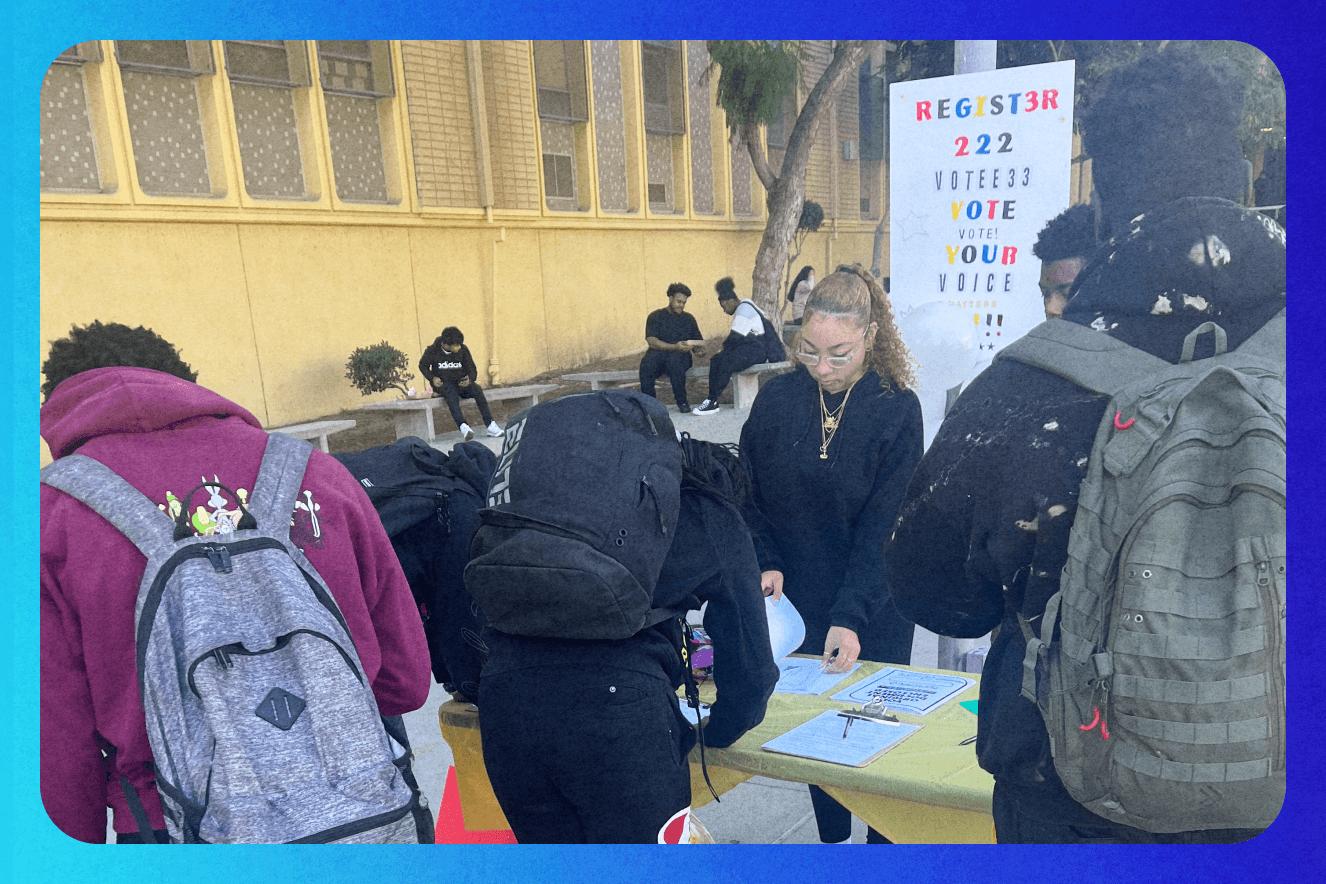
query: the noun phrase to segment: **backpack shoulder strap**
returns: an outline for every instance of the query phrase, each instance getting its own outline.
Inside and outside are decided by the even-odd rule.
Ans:
[[[249,508],[261,529],[268,534],[283,540],[288,539],[290,519],[312,451],[311,443],[280,433],[270,433],[255,483]]]
[[[1022,337],[1008,345],[995,356],[996,360],[1007,358],[1035,366],[1065,378],[1089,390],[1112,395],[1133,382],[1170,366],[1166,361],[1131,346],[1108,335],[1066,320],[1046,320]]]
[[[174,547],[171,539],[174,524],[170,517],[141,492],[104,464],[88,456],[73,453],[56,461],[41,470],[41,483],[59,490],[82,502],[128,537],[148,558],[168,553]]]

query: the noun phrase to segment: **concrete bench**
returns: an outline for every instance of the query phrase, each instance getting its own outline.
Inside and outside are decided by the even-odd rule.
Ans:
[[[587,372],[566,374],[561,376],[561,380],[574,383],[589,382],[591,391],[601,389],[604,385],[621,386],[634,386],[639,384],[639,372],[635,369],[623,370]]]
[[[792,363],[787,361],[773,363],[762,363],[748,367],[734,376],[733,398],[735,408],[740,409],[749,408],[758,392],[760,376],[767,372],[779,373],[791,368]],[[638,381],[639,377],[638,370],[617,370],[566,374],[561,376],[562,381],[579,382],[589,382],[591,390],[601,389],[604,385],[619,385]],[[688,369],[687,376],[691,378],[707,378],[709,369],[706,365]]]
[[[772,363],[760,363],[749,367],[735,374],[732,379],[734,408],[739,410],[749,408],[753,403],[759,390],[760,376],[766,373],[781,373],[791,368],[793,363],[787,361]],[[708,366],[701,366],[690,369],[687,373],[689,377],[708,377]]]
[[[276,428],[272,428],[269,432],[278,432],[298,438],[310,440],[317,439],[322,451],[328,452],[328,436],[341,431],[353,428],[358,423],[354,420],[324,420]]]
[[[440,408],[446,413],[446,400],[440,396],[411,399],[403,399],[367,404],[359,407],[365,410],[393,412],[396,439],[412,436],[420,437],[431,443],[436,439],[434,423],[434,410]],[[537,404],[540,396],[560,388],[558,384],[536,384],[522,386],[487,388],[482,391],[488,402],[528,400],[527,405]]]

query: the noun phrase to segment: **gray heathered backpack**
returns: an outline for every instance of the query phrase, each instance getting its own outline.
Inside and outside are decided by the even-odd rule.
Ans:
[[[1023,695],[1039,705],[1047,727],[1056,771],[1072,797],[1099,816],[1154,833],[1267,826],[1276,818],[1285,796],[1286,426],[1284,311],[1234,351],[1226,352],[1225,331],[1208,321],[1188,335],[1180,364],[1171,364],[1069,321],[1048,321],[1000,354],[1059,374],[1087,388],[1113,396],[1095,439],[1081,490],[1060,588],[1046,606],[1038,637],[1027,619],[1021,618],[1027,646]],[[1192,362],[1196,339],[1213,333],[1218,355]]]
[[[307,442],[272,433],[247,508],[231,533],[196,537],[187,524],[190,496],[184,498],[178,523],[102,463],[78,454],[62,458],[42,471],[42,481],[86,503],[128,537],[147,557],[135,612],[138,677],[161,801],[170,838],[174,842],[313,843],[417,842],[426,831],[426,812],[412,783],[408,749],[388,735],[344,619],[325,582],[289,538],[290,519],[311,449]],[[123,783],[141,829],[147,819],[127,778]]]

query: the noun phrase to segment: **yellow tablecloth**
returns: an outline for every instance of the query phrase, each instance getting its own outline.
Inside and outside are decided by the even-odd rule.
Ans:
[[[900,720],[922,725],[920,730],[862,769],[767,752],[760,745],[829,709],[845,709],[848,704],[829,700],[829,696],[883,668],[887,664],[867,663],[824,696],[773,694],[763,722],[727,749],[707,748],[705,754],[710,779],[719,795],[754,775],[819,785],[862,819],[896,843],[990,843],[992,839],[991,796],[994,780],[977,766],[973,744],[958,745],[975,734],[976,717],[958,703],[977,699],[979,682],[967,690],[923,718],[899,713]],[[483,764],[477,712],[471,704],[452,701],[439,707],[440,730],[453,751],[466,827],[472,830],[509,828],[493,796]],[[698,808],[712,799],[701,773],[698,746],[691,754],[693,804]],[[701,699],[711,702],[715,696],[712,684],[702,686]]]

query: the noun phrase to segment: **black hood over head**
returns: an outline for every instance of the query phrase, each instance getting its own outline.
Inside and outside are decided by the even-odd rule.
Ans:
[[[1184,337],[1201,323],[1213,320],[1227,332],[1229,349],[1235,348],[1285,306],[1286,282],[1285,230],[1267,216],[1226,200],[1204,197],[1179,199],[1134,218],[1126,228],[1100,248],[1079,275],[1062,319],[1096,328],[1173,363],[1179,361]],[[1196,354],[1195,359],[1211,355],[1211,338],[1205,335]]]

